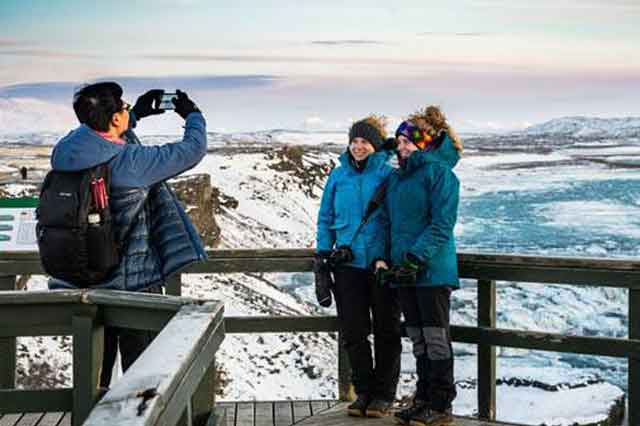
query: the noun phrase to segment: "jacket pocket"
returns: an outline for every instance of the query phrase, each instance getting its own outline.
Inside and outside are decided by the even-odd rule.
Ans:
[[[335,223],[331,225],[330,225],[329,229],[334,230],[341,230],[348,227],[350,223],[346,222],[338,222],[340,223]]]
[[[354,182],[340,181],[336,186],[334,202],[334,209],[337,218],[348,218],[353,209],[357,208],[357,205],[358,189]]]

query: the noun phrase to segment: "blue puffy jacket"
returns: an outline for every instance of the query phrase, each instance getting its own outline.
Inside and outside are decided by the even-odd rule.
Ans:
[[[364,215],[365,209],[379,185],[389,176],[393,169],[387,162],[389,158],[389,153],[385,151],[369,155],[365,168],[359,172],[352,166],[347,151],[340,156],[340,165],[331,172],[324,189],[317,222],[316,250],[321,251],[328,251],[338,246],[349,245],[354,234]],[[350,245],[354,255],[354,261],[345,265],[365,269],[370,267],[372,262],[378,258],[385,258],[388,250],[388,224],[383,209],[379,208],[369,219],[367,223],[361,230],[354,242]]]
[[[95,288],[137,291],[164,284],[167,277],[194,262],[206,259],[206,252],[199,236],[174,194],[164,181],[196,165],[206,154],[206,123],[201,113],[192,113],[187,117],[183,141],[159,146],[142,146],[132,130],[126,132],[127,145],[118,145],[104,139],[84,125],[71,132],[57,143],[53,151],[51,162],[54,170],[71,171],[86,169],[102,163],[108,163],[111,175],[110,197],[109,201],[116,238],[124,248],[120,264],[103,283],[99,284]],[[49,288],[74,288],[73,284],[56,279],[50,279]],[[131,124],[135,126],[135,116],[131,113]]]
[[[416,151],[408,159],[406,163],[391,176],[385,201],[385,207],[390,220],[391,260],[393,264],[402,264],[407,253],[411,253],[423,262],[425,267],[418,275],[417,286],[424,287],[450,286],[457,289],[459,285],[455,239],[453,231],[456,223],[459,198],[459,182],[452,170],[461,158],[447,134],[439,147],[432,151]]]

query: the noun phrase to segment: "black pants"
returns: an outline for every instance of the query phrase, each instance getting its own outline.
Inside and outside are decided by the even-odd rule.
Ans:
[[[157,335],[155,331],[138,330],[115,327],[105,327],[104,334],[104,350],[102,368],[100,376],[100,387],[109,388],[117,353],[119,347],[121,358],[122,369],[124,373],[135,361],[150,344]],[[143,292],[161,294],[162,290],[158,287],[154,287]]]
[[[447,287],[400,287],[398,293],[404,316],[407,333],[412,340],[418,378],[416,398],[428,402],[433,409],[441,411],[451,408],[451,404],[456,395],[453,371],[454,367],[453,352],[451,342],[449,322],[450,298],[451,290]]]
[[[356,393],[391,401],[395,399],[400,370],[401,340],[400,319],[400,308],[395,290],[388,287],[381,287],[376,285],[374,276],[370,271],[358,268],[342,267],[334,272],[335,286],[334,292],[342,336],[352,369],[352,380]],[[375,367],[370,343],[368,337],[372,330],[374,337],[374,345]]]

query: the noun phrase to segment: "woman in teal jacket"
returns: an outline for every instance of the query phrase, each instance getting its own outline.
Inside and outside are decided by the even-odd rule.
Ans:
[[[395,419],[400,423],[414,426],[445,425],[452,422],[451,404],[456,395],[453,373],[453,358],[449,328],[450,293],[459,287],[454,230],[456,222],[459,197],[459,182],[452,170],[459,160],[461,148],[459,140],[446,124],[444,117],[438,108],[430,107],[400,124],[396,134],[400,167],[390,180],[385,203],[390,222],[391,261],[402,280],[397,280],[391,285],[397,287],[408,336],[412,340],[418,378],[416,395],[412,406],[395,414]]]
[[[333,289],[341,331],[352,368],[352,379],[358,399],[348,407],[348,414],[358,416],[381,417],[388,414],[395,396],[399,376],[401,347],[400,332],[400,309],[394,289],[376,286],[372,266],[375,260],[386,257],[388,249],[388,226],[384,212],[379,208],[358,231],[368,203],[382,182],[386,180],[393,169],[387,163],[390,154],[381,150],[385,136],[383,124],[373,116],[353,124],[350,130],[348,150],[340,156],[340,166],[332,171],[324,189],[317,224],[317,258],[328,260],[333,270],[335,284]],[[368,337],[372,329],[374,336],[375,366]],[[344,253],[353,254],[345,258]]]

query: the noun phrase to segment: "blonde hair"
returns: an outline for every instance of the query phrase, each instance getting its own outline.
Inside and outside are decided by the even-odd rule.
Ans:
[[[431,136],[435,136],[442,130],[446,131],[451,139],[456,150],[462,153],[463,149],[463,145],[461,140],[457,134],[447,122],[446,117],[439,107],[434,105],[430,105],[411,114],[407,119]]]
[[[371,125],[376,128],[382,137],[383,140],[387,138],[388,134],[386,128],[387,122],[387,118],[383,115],[370,114],[370,115],[361,120]]]

